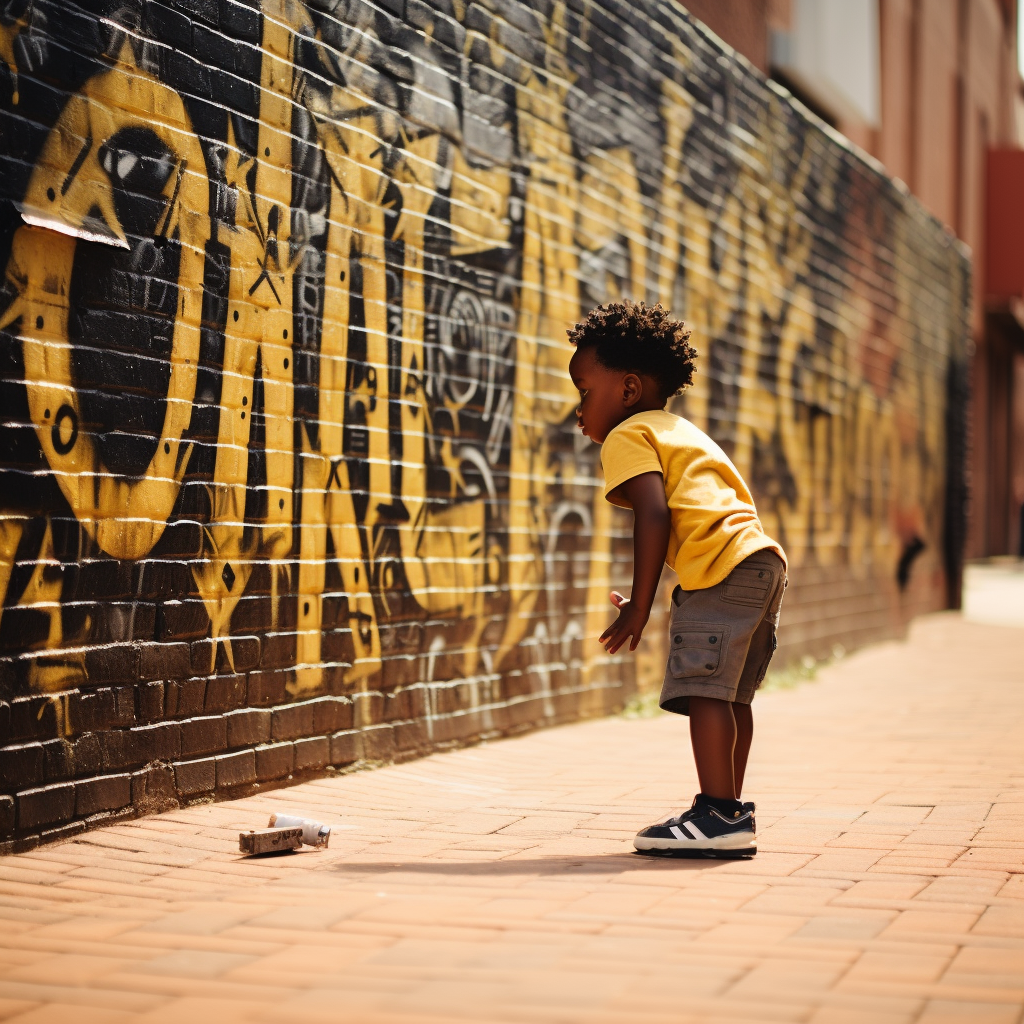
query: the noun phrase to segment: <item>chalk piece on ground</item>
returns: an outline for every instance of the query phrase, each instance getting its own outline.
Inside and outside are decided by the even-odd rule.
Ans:
[[[322,823],[295,816],[288,816],[274,813],[270,816],[269,825],[273,826],[300,827],[302,831],[302,840],[304,844],[319,849],[325,849],[329,843],[331,827]]]

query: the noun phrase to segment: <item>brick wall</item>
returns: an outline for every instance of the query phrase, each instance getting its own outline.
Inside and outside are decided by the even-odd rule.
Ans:
[[[914,200],[669,3],[365,0],[119,0],[88,5],[22,0],[0,17],[0,575],[0,840],[9,848],[121,816],[617,709],[645,680],[628,657],[604,658],[594,639],[608,619],[607,587],[629,582],[630,520],[600,498],[598,451],[575,434],[565,327],[595,303],[625,295],[661,301],[692,323],[702,372],[678,408],[723,443],[752,484],[767,528],[787,545],[794,569],[782,640],[785,657],[898,632],[913,613],[946,605],[962,538],[963,359],[970,270],[966,256]]]

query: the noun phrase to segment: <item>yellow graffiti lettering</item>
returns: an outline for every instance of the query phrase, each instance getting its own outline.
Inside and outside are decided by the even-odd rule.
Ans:
[[[177,496],[188,453],[182,450],[181,436],[189,423],[196,384],[205,243],[208,237],[207,201],[208,189],[202,153],[179,95],[133,64],[127,45],[117,66],[87,82],[79,95],[70,100],[44,146],[24,199],[23,216],[29,224],[16,232],[6,275],[19,294],[4,318],[4,325],[19,320],[29,407],[41,449],[75,515],[103,551],[119,559],[139,559],[149,552],[162,534]],[[68,301],[72,264],[79,238],[97,239],[126,248],[128,244],[113,204],[111,179],[101,162],[104,144],[120,130],[141,127],[153,131],[173,155],[175,167],[162,191],[166,205],[159,230],[167,237],[180,238],[179,305],[174,326],[165,417],[155,452],[140,479],[119,478],[105,467],[93,440],[83,424],[79,396],[72,379]]]

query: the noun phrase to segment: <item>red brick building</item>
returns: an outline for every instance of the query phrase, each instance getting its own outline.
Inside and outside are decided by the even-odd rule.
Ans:
[[[760,69],[783,83],[812,109],[877,160],[972,249],[974,264],[972,417],[970,471],[971,494],[966,554],[968,558],[1024,553],[1024,204],[1024,160],[1004,153],[1018,149],[1024,139],[1024,90],[1017,58],[1018,4],[1011,0],[690,0],[686,7]]]

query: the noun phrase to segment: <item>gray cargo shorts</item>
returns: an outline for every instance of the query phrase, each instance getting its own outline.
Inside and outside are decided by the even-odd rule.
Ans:
[[[774,551],[761,550],[746,558],[721,583],[706,589],[687,591],[678,586],[673,590],[670,626],[670,652],[659,705],[667,711],[687,715],[691,695],[749,704],[762,681],[777,645],[776,633],[787,580],[784,562]]]

